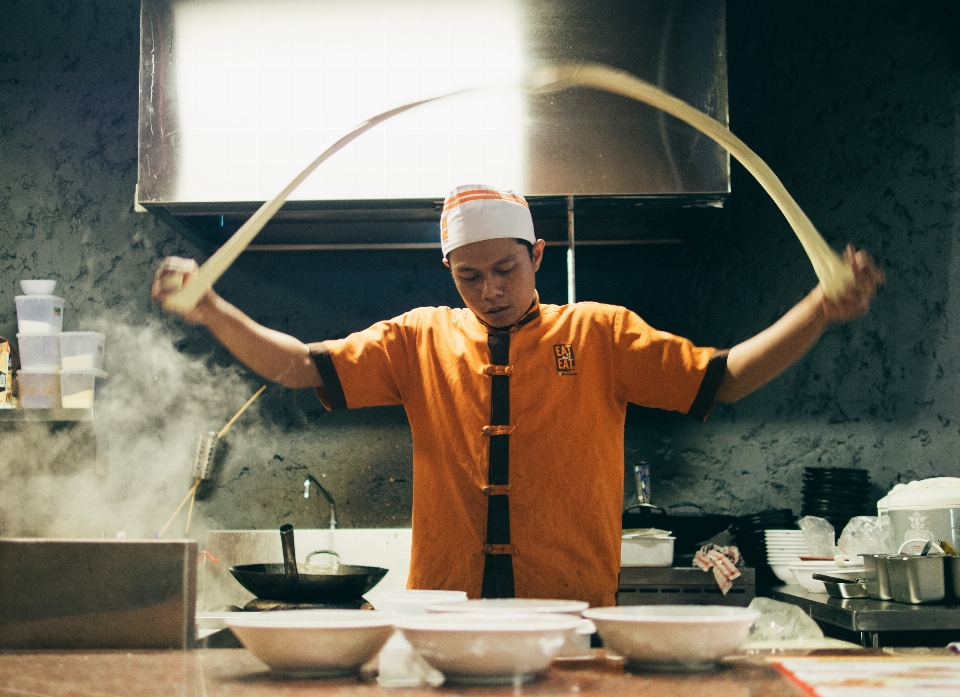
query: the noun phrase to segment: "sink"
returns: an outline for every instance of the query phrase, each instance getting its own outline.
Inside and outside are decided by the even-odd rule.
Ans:
[[[405,589],[409,570],[412,538],[410,527],[373,529],[297,529],[294,533],[297,561],[302,564],[308,555],[318,550],[331,550],[339,553],[342,564],[388,568],[388,573],[365,597],[375,608],[384,591]],[[232,565],[283,562],[279,530],[221,530],[207,532],[201,575],[201,599],[197,607],[206,612],[218,612],[230,607],[242,607],[255,597],[242,587],[228,571]]]

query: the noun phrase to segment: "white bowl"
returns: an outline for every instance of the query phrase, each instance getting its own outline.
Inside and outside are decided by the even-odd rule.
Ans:
[[[471,685],[515,685],[530,682],[547,669],[555,656],[581,624],[582,618],[570,615],[539,613],[493,613],[489,614],[442,612],[401,618],[395,625],[415,649],[432,667],[440,671],[449,683]]]
[[[588,608],[589,604],[585,601],[520,598],[503,598],[499,599],[476,599],[463,602],[443,603],[425,606],[426,612],[459,612],[483,614],[498,614],[524,612],[562,614],[573,615],[579,618],[582,611]],[[590,636],[597,631],[591,620],[581,619],[581,625],[557,653],[556,658],[572,658],[585,657],[590,651]]]
[[[430,604],[425,607],[427,612],[460,612],[484,614],[493,613],[529,613],[572,614],[579,617],[581,612],[590,606],[586,601],[537,599],[527,598],[502,598],[500,599],[483,599],[467,600],[463,602]]]
[[[584,617],[593,620],[605,647],[626,659],[630,667],[643,670],[696,671],[713,669],[721,658],[737,651],[747,639],[749,628],[760,616],[759,611],[748,608],[720,606],[651,605],[647,606],[626,606],[588,609],[582,613]]]
[[[273,670],[294,677],[340,677],[357,673],[362,665],[373,658],[392,635],[397,615],[378,611],[318,609],[310,610],[275,611],[260,613],[239,613],[226,619],[226,623],[245,647]]]
[[[414,614],[424,614],[426,605],[441,603],[459,603],[467,600],[467,593],[462,591],[426,590],[413,589],[411,590],[396,590],[383,592],[378,603],[378,609],[405,615]]]
[[[799,562],[788,567],[799,585],[809,592],[826,594],[827,590],[823,582],[812,578],[813,574],[817,573],[851,580],[855,580],[865,573],[865,569],[861,567],[840,566],[832,562]]]
[[[770,566],[775,576],[785,584],[790,585],[797,585],[798,583],[794,574],[790,571],[789,564],[775,564],[771,563]]]
[[[57,281],[53,280],[21,280],[20,285],[23,292],[28,295],[52,295],[55,289]]]

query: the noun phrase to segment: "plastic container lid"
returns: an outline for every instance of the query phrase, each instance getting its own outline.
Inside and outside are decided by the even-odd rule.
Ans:
[[[880,513],[892,510],[924,510],[948,508],[960,508],[960,478],[946,477],[939,477],[923,480],[915,481],[908,484],[898,484],[876,504]]]
[[[63,369],[65,370],[52,371],[62,375],[86,375],[93,374],[98,378],[104,378],[108,377],[108,373],[102,370],[96,369]],[[47,372],[45,371],[37,371],[40,372]]]

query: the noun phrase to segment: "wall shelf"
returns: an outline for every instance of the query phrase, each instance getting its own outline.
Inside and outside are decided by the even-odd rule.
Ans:
[[[66,409],[62,408],[42,409],[11,408],[13,409],[0,409],[0,422],[87,422],[92,421],[92,409]]]

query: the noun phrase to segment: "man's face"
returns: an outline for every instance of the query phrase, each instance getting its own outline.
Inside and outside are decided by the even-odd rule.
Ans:
[[[533,300],[535,292],[535,273],[539,269],[545,243],[539,239],[534,246],[532,258],[526,246],[512,238],[502,238],[472,243],[452,250],[445,262],[451,269],[455,284],[467,307],[488,324],[495,327],[507,327],[521,319],[529,308]]]

